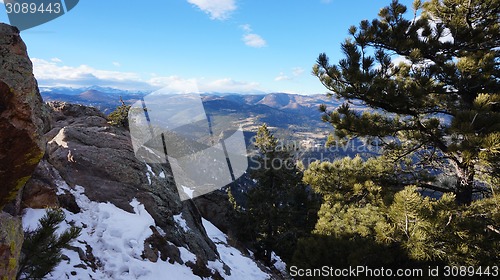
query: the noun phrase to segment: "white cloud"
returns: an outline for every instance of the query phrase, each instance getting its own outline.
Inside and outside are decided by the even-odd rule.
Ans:
[[[243,42],[248,46],[252,47],[259,48],[263,47],[267,45],[267,42],[259,35],[251,32],[253,31],[250,25],[251,24],[242,24],[244,25],[240,25],[240,27],[245,33],[242,38]]]
[[[239,81],[228,78],[224,78],[216,80],[206,83],[202,83],[200,86],[204,91],[209,92],[246,93],[261,91],[258,83],[254,82]]]
[[[294,67],[293,69],[292,67],[292,72],[294,76],[300,76],[304,71],[304,69],[300,67]]]
[[[196,6],[203,11],[208,14],[209,14],[211,19],[223,20],[228,18],[231,12],[233,12],[237,8],[234,0],[186,0],[190,3]]]
[[[80,65],[75,67],[62,65],[60,62],[49,61],[44,59],[32,58],[34,74],[37,79],[40,86],[52,87],[56,86],[73,87],[86,87],[94,85],[129,90],[138,90],[145,91],[166,88],[176,92],[190,92],[198,90],[201,92],[241,93],[256,92],[262,91],[259,84],[255,82],[239,81],[228,78],[209,80],[202,78],[184,78],[176,75],[166,76],[161,76],[152,74],[144,79],[139,73],[102,70],[100,70],[87,65]]]
[[[62,60],[58,58],[52,58],[51,61],[57,63],[63,62],[62,61]]]
[[[295,67],[291,69],[292,73],[291,77],[283,72],[279,72],[281,73],[277,76],[276,76],[274,80],[277,81],[281,81],[292,80],[297,77],[303,74],[304,73],[304,69],[300,67]]]
[[[280,73],[277,77],[276,76],[274,80],[277,81],[291,80],[291,78],[283,73],[284,72],[280,72]]]
[[[246,34],[243,36],[243,40],[246,45],[251,47],[260,48],[261,48],[267,45],[266,41],[259,35],[258,34],[250,33],[251,34]]]
[[[252,28],[251,28],[250,24],[242,24],[244,25],[240,25],[240,29],[241,27],[245,32],[249,33],[252,32]]]
[[[121,63],[117,62],[112,62],[113,65],[117,67],[120,67],[121,65]]]
[[[169,90],[173,92],[196,92],[201,90],[196,79],[187,79],[174,75],[170,76],[155,76],[146,82],[155,88],[164,88]]]
[[[60,65],[60,63],[53,60],[49,61],[36,58],[32,58],[34,74],[41,86],[64,86],[77,87],[94,85],[136,89],[141,88],[152,88],[147,83],[143,82],[138,74],[134,73],[103,70],[96,69],[87,65],[80,65],[76,67]]]

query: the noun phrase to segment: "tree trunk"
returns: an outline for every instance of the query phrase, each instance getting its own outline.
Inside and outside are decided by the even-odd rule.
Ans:
[[[469,165],[457,165],[456,168],[458,180],[455,192],[456,196],[456,200],[458,204],[463,205],[469,205],[472,201],[472,193],[474,186],[474,177],[475,173],[474,171],[474,167]]]

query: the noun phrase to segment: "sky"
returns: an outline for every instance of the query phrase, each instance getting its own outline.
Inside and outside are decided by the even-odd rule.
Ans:
[[[68,86],[72,87],[105,86],[122,89],[147,91],[165,87],[181,91],[186,88],[196,87],[201,92],[241,93],[280,92],[303,94],[322,94],[327,91],[310,71],[320,53],[325,52],[334,63],[342,58],[340,45],[348,35],[347,30],[352,25],[358,25],[362,19],[376,19],[379,9],[389,4],[391,0],[359,0],[355,1],[337,0],[150,0],[137,1],[117,0],[81,0],[77,6],[62,16],[42,25],[21,32],[21,36],[28,47],[28,53],[34,65],[34,72],[40,86]],[[0,5],[0,21],[9,23],[4,5]],[[399,1],[411,8],[411,0]]]

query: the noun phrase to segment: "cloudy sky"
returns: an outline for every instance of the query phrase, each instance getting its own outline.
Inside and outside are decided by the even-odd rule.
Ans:
[[[96,85],[135,90],[148,90],[165,87],[181,90],[194,85],[204,92],[285,92],[305,94],[325,93],[324,89],[317,79],[311,75],[311,69],[319,53],[326,52],[334,62],[341,58],[340,44],[347,36],[348,27],[362,20],[375,18],[380,8],[388,4],[391,0],[359,0],[355,1],[335,0],[155,0],[134,1],[114,0],[80,0],[79,4],[68,13],[50,22],[21,33],[33,61],[35,74],[41,86],[71,86],[76,87]],[[3,5],[0,5],[0,22],[9,22]],[[404,4],[411,6],[411,0],[402,0]]]

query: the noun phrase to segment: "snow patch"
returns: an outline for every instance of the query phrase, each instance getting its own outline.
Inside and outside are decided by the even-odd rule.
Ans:
[[[152,167],[148,164],[146,162],[146,166],[148,170],[148,172],[149,172],[154,175],[155,175],[155,174],[152,169]]]
[[[227,236],[216,227],[212,223],[205,219],[202,219],[203,225],[209,237],[217,247],[217,251],[219,252],[221,260],[213,261],[209,262],[208,266],[220,272],[224,272],[222,261],[230,267],[231,269],[230,275],[223,274],[224,279],[229,280],[233,279],[237,280],[244,279],[261,280],[271,279],[270,275],[262,271],[252,259],[244,255],[237,249],[228,245]]]
[[[173,216],[174,220],[178,226],[179,226],[186,232],[190,231],[190,229],[187,225],[187,224],[186,220],[182,217],[182,212],[181,214],[175,215]]]
[[[155,263],[141,257],[145,239],[153,233],[149,227],[155,225],[154,220],[141,203],[134,199],[129,203],[133,207],[134,213],[127,212],[110,203],[102,203],[90,201],[84,193],[84,187],[78,186],[70,192],[75,196],[76,201],[83,212],[75,214],[63,209],[66,216],[66,221],[61,223],[59,231],[61,232],[70,227],[70,222],[83,229],[80,236],[72,245],[81,248],[85,253],[87,244],[92,247],[94,256],[103,265],[94,271],[80,260],[77,252],[65,249],[62,253],[71,259],[67,261],[62,261],[46,279],[121,279],[125,280],[140,279],[165,279],[166,272],[169,279],[199,279],[199,277],[193,274],[192,270],[184,265],[170,263],[159,260]],[[36,229],[38,221],[45,213],[45,209],[26,209],[23,218],[23,228],[28,229]],[[197,259],[186,248],[179,248],[182,258],[187,261]]]
[[[144,242],[152,233],[150,227],[155,226],[161,234],[165,236],[165,232],[155,225],[154,219],[137,199],[133,199],[130,203],[133,209],[133,213],[126,212],[112,204],[92,201],[84,194],[85,189],[79,185],[72,189],[63,181],[57,181],[59,191],[72,193],[82,212],[75,214],[63,209],[66,216],[65,222],[61,223],[57,233],[61,233],[73,224],[83,229],[81,235],[71,244],[87,253],[87,246],[92,247],[92,252],[96,259],[97,269],[93,269],[80,259],[78,252],[66,249],[61,252],[70,258],[61,262],[45,279],[120,279],[127,280],[138,279],[142,280],[157,279],[199,279],[188,266],[177,263],[173,264],[159,259],[155,263],[143,258]],[[201,220],[208,236],[215,244],[220,255],[219,260],[209,262],[208,266],[213,272],[217,271],[226,279],[271,279],[270,275],[261,270],[257,264],[252,258],[229,245],[227,236],[206,219]],[[33,230],[37,228],[39,219],[45,215],[45,209],[29,209],[25,209],[22,222],[24,230]],[[181,259],[185,262],[196,263],[196,256],[186,248],[178,247]],[[190,230],[185,219],[180,214],[173,217],[176,223],[186,232]],[[275,255],[276,260],[275,267],[281,270],[287,266]],[[230,275],[225,274],[224,263],[230,267]]]
[[[148,170],[148,172],[146,172],[146,175],[148,179],[149,185],[153,184],[152,183],[151,176],[151,173],[154,177],[155,175],[155,174],[152,169],[152,168],[149,164],[145,163]]]
[[[287,269],[287,266],[285,262],[281,260],[281,258],[273,252],[272,253],[272,259],[275,261],[274,266],[276,269],[282,273],[282,275],[287,275],[288,273],[286,267]]]
[[[193,198],[193,196],[194,190],[191,189],[183,185],[181,185],[183,189],[183,190],[189,198]]]
[[[54,143],[55,143],[64,148],[68,148],[68,142],[64,141],[64,138],[65,128],[62,128],[58,133],[52,140],[48,142],[49,144]]]
[[[66,190],[68,193],[71,189],[68,185],[64,180],[56,180],[55,183],[57,187],[57,190],[56,195],[62,195],[66,193]]]

